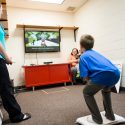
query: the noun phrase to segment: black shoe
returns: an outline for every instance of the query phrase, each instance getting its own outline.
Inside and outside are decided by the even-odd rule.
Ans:
[[[105,114],[105,117],[110,120],[113,121],[115,120],[115,118],[114,114],[110,115]]]
[[[23,118],[22,121],[23,121],[27,120],[31,118],[31,114],[27,113],[25,113]]]
[[[76,85],[77,83],[76,82],[72,82],[72,85]]]
[[[103,120],[98,120],[94,118],[92,118],[94,122],[98,124],[102,124],[103,122]]]
[[[11,119],[12,124],[13,123],[16,123],[21,122],[27,120],[31,118],[31,114],[27,113],[24,113],[22,118],[20,119]]]

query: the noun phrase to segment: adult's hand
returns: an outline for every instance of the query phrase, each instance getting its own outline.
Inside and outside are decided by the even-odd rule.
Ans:
[[[78,63],[78,59],[77,59],[73,61],[76,63]]]
[[[10,64],[11,66],[13,62],[12,61],[10,58],[6,58],[6,60],[5,60],[8,65]]]

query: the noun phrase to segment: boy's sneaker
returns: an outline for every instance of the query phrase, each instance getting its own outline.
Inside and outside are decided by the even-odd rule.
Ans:
[[[115,118],[114,114],[110,115],[105,114],[105,117],[110,120],[113,121],[115,120]]]

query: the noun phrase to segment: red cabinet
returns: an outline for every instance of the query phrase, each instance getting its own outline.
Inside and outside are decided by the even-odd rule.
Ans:
[[[71,82],[72,78],[71,79],[70,64],[66,63],[62,63],[64,64],[55,64],[43,65],[29,66],[25,66],[23,67],[25,71],[25,83],[26,87],[32,87],[36,86],[45,85],[59,83]]]

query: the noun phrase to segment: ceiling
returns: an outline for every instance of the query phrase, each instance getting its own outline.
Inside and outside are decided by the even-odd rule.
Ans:
[[[38,9],[43,10],[53,11],[64,12],[69,12],[73,13],[78,10],[81,6],[85,4],[88,0],[63,0],[65,1],[61,4],[60,5],[56,4],[50,4],[38,2],[36,2],[28,0],[7,0],[7,6],[22,8]]]

